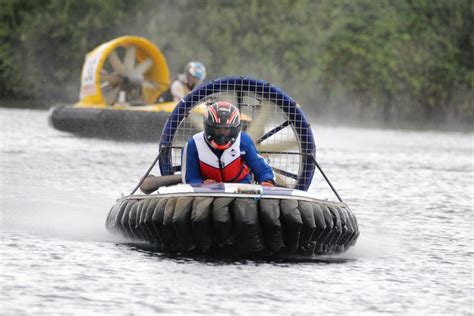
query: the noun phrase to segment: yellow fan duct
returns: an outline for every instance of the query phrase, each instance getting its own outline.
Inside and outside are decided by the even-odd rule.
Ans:
[[[82,71],[81,81],[80,100],[75,106],[90,108],[104,108],[115,105],[146,105],[155,103],[158,96],[168,89],[170,84],[170,75],[166,59],[158,48],[145,38],[133,36],[124,36],[102,44],[87,54]]]

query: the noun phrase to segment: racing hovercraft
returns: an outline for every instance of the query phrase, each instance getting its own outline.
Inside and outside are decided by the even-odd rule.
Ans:
[[[343,252],[355,243],[359,235],[358,225],[352,210],[339,196],[319,166],[315,158],[316,149],[311,128],[299,106],[282,90],[264,81],[240,77],[228,77],[214,80],[197,88],[180,101],[171,114],[163,130],[158,154],[142,179],[130,195],[120,198],[111,209],[106,220],[107,229],[133,240],[150,244],[165,252],[190,252],[195,253],[285,256],[297,255],[310,256]],[[277,186],[265,187],[254,184],[222,183],[190,185],[181,183],[181,149],[198,128],[203,129],[202,114],[200,120],[196,120],[196,110],[217,101],[226,101],[237,105],[242,113],[252,118],[246,131],[252,138],[261,154],[271,166],[275,174]],[[307,192],[317,167],[339,200],[335,201],[322,200]],[[162,176],[156,177],[148,176],[157,162]],[[135,194],[139,187],[145,194]]]
[[[81,135],[123,139],[158,140],[167,118],[178,102],[167,102],[155,103],[169,89],[170,81],[170,74],[165,57],[155,45],[144,38],[133,36],[124,36],[102,44],[87,54],[82,70],[80,96],[79,102],[71,106],[62,106],[53,109],[49,119],[50,124],[56,129]]]

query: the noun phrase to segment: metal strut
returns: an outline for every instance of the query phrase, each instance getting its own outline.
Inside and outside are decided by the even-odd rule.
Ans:
[[[162,147],[159,152],[158,154],[146,172],[137,185],[130,194],[131,195],[133,195],[138,189],[141,186],[145,179],[149,174],[160,158],[162,154],[164,151],[164,147]]]
[[[314,156],[313,155],[309,155],[322,175],[340,202],[345,203],[341,197],[339,195],[333,186],[330,181],[325,174],[317,162]]]

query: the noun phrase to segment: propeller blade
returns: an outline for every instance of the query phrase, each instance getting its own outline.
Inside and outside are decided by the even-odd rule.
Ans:
[[[139,75],[143,76],[145,72],[146,72],[150,69],[153,64],[153,60],[152,62],[151,58],[147,58],[139,64],[138,64],[134,70],[135,73]]]
[[[295,149],[299,146],[296,140],[284,140],[286,141],[271,142],[267,142],[257,145],[257,149],[260,151],[265,152],[269,152],[273,151],[276,152],[286,152],[291,149]]]
[[[263,104],[259,109],[255,118],[251,122],[249,127],[247,128],[246,133],[255,141],[257,140],[264,134],[265,128],[266,123],[269,119],[270,112],[269,105],[265,105]]]
[[[125,70],[123,65],[116,51],[112,51],[108,57],[110,63],[114,71],[119,74],[123,74]]]
[[[101,73],[101,80],[103,83],[107,83],[106,82],[113,86],[117,85],[120,82],[121,78],[119,75],[107,74],[103,73],[102,75]]]
[[[111,86],[110,82],[106,81],[102,82],[101,82],[100,86],[102,89],[111,87]]]
[[[154,90],[158,88],[158,84],[155,82],[151,80],[144,80],[142,84],[143,88],[146,89]]]
[[[133,71],[133,70],[135,66],[136,46],[128,46],[126,49],[124,60],[124,66],[126,71],[129,72]]]
[[[281,186],[286,187],[286,182],[284,178],[279,174],[275,172],[274,171],[275,178],[277,185]]]
[[[118,87],[113,88],[112,86],[105,86],[103,92],[104,99],[105,99],[107,104],[110,105],[114,104],[117,100],[119,92],[120,92],[120,88]]]
[[[195,112],[191,112],[189,116],[188,115],[189,121],[194,128],[200,131],[204,130],[203,116],[199,113]]]

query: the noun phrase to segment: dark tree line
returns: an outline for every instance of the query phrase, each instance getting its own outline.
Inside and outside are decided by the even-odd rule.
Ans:
[[[380,120],[387,122],[402,122],[455,123],[470,124],[474,123],[473,84],[474,80],[473,61],[474,2],[470,0],[377,0],[319,0],[288,0],[268,1],[246,0],[231,1],[227,0],[134,0],[0,0],[0,98],[28,98],[38,100],[38,105],[53,102],[72,102],[77,99],[82,65],[86,53],[101,43],[122,35],[130,34],[144,36],[156,44],[166,56],[172,72],[177,74],[188,60],[197,59],[205,63],[211,78],[229,75],[248,75],[267,80],[283,88],[309,112],[322,116],[350,117],[359,121]]]

